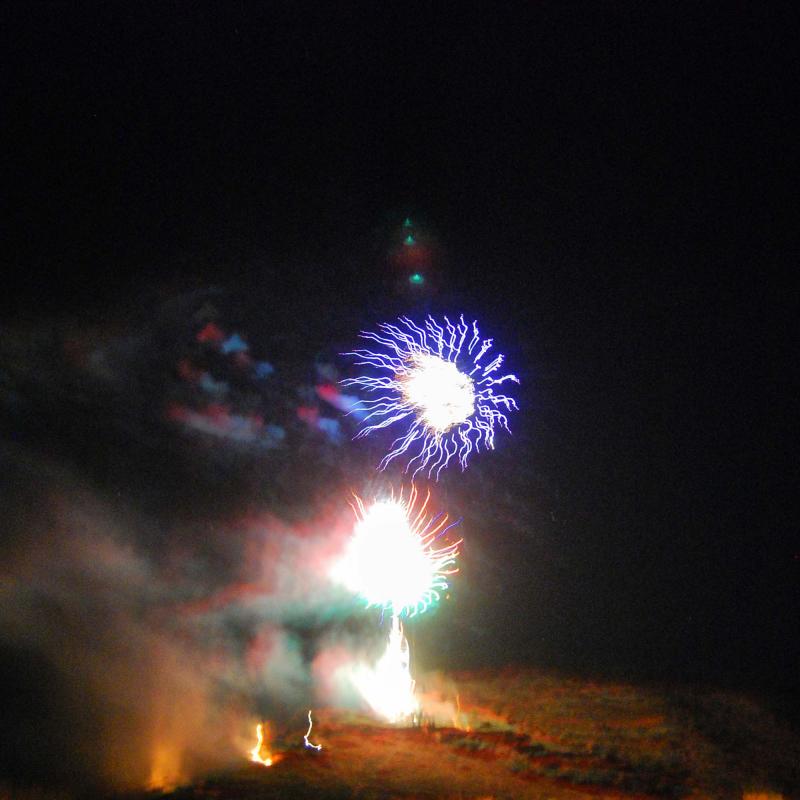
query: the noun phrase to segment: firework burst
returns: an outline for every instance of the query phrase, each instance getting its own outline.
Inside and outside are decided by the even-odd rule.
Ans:
[[[514,374],[497,375],[505,359],[502,353],[490,358],[493,339],[481,339],[476,321],[466,324],[463,314],[455,325],[446,316],[442,326],[430,315],[421,327],[407,317],[399,317],[399,324],[380,323],[377,332],[362,332],[360,336],[377,344],[380,350],[359,349],[346,354],[355,357],[358,365],[372,368],[381,374],[360,376],[342,381],[343,385],[359,387],[376,396],[359,401],[358,408],[365,416],[356,439],[391,426],[405,426],[404,432],[396,438],[378,466],[382,470],[395,458],[409,454],[406,470],[415,475],[423,470],[438,479],[440,472],[456,456],[463,470],[471,453],[482,448],[493,449],[496,426],[509,430],[506,413],[518,408],[512,397],[494,391],[496,387],[507,382],[520,383]]]
[[[412,486],[407,499],[402,494],[367,505],[356,495],[352,505],[357,517],[355,529],[342,558],[333,568],[332,578],[366,600],[367,607],[379,607],[398,617],[404,614],[409,617],[425,611],[440,600],[442,592],[447,589],[449,577],[457,572],[455,561],[461,540],[437,547],[435,543],[459,522],[449,523],[446,514],[431,515],[427,511],[430,493],[419,504],[417,489]]]

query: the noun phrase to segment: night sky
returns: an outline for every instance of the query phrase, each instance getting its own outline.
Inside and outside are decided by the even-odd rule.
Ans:
[[[522,380],[512,431],[463,474],[451,468],[436,491],[463,521],[464,557],[452,604],[416,629],[417,645],[428,665],[452,669],[519,663],[587,674],[732,686],[774,697],[795,715],[799,668],[800,538],[789,503],[797,489],[796,455],[789,438],[799,411],[793,391],[797,253],[783,223],[796,191],[787,174],[797,159],[791,120],[795,22],[787,9],[746,4],[523,4],[517,12],[474,3],[446,13],[402,5],[336,3],[313,13],[294,3],[198,3],[6,4],[3,15],[4,190],[2,336],[8,343],[63,324],[77,331],[141,330],[160,344],[123,370],[126,397],[151,396],[164,373],[163,342],[149,325],[167,304],[193,291],[220,290],[228,328],[238,325],[284,375],[307,376],[320,352],[351,347],[358,329],[403,312],[465,312],[479,319]],[[268,507],[273,471],[286,485],[303,470],[285,454],[254,463],[217,459],[209,477],[175,444],[152,443],[165,433],[141,411],[95,395],[81,413],[80,378],[48,377],[53,366],[39,350],[21,368],[5,347],[0,370],[16,399],[0,409],[12,527],[23,517],[19,497],[34,505],[47,480],[18,466],[41,457],[149,519],[185,520],[187,507],[222,518],[260,493]],[[439,291],[426,300],[392,293],[387,257],[397,226],[408,214],[436,238]],[[329,492],[306,477],[294,494],[299,506]],[[2,669],[20,681],[13,638],[3,640]],[[344,447],[370,469],[377,449],[349,440]],[[159,534],[135,535],[157,552]]]

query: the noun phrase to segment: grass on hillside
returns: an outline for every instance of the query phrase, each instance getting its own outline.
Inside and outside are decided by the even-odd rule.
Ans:
[[[723,693],[635,686],[564,678],[527,669],[421,679],[425,707],[438,709],[436,714],[423,714],[423,724],[405,728],[384,725],[362,715],[331,709],[315,709],[313,740],[324,745],[321,753],[303,748],[301,729],[280,731],[272,747],[281,757],[270,769],[249,762],[243,752],[241,767],[171,791],[130,794],[125,800],[357,800],[587,800],[594,797],[621,800],[657,800],[661,798],[776,800],[800,797],[800,739],[758,704],[744,697]],[[63,800],[54,796],[29,794],[23,800]],[[17,794],[0,791],[0,800],[9,800]]]

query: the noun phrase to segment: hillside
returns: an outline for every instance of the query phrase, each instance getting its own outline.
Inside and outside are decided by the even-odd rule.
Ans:
[[[150,797],[237,800],[277,798],[314,798],[320,800],[383,798],[465,800],[469,798],[548,798],[555,800],[586,798],[747,798],[757,800],[795,797],[800,789],[800,740],[757,702],[741,696],[711,691],[654,688],[566,679],[533,671],[510,671],[431,678],[421,682],[424,709],[434,710],[418,727],[392,728],[346,712],[329,709],[315,711],[316,722],[312,739],[324,746],[320,753],[303,748],[301,731],[279,731],[273,747],[277,762],[270,769],[249,762],[230,772],[209,777],[200,783]]]

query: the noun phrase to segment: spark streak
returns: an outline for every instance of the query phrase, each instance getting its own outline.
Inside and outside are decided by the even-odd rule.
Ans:
[[[304,743],[306,747],[318,751],[322,750],[322,745],[318,744],[314,744],[310,742],[309,737],[311,733],[312,727],[312,718],[311,716],[312,712],[309,708],[308,715],[309,728],[304,736]]]
[[[496,375],[504,360],[502,353],[490,360],[487,354],[494,344],[492,339],[481,340],[476,321],[468,326],[462,314],[455,325],[446,316],[442,327],[430,314],[421,327],[407,317],[399,317],[399,324],[379,323],[379,332],[361,332],[361,338],[375,342],[379,349],[358,349],[345,354],[356,358],[356,364],[379,372],[342,380],[343,385],[357,387],[378,396],[358,401],[357,409],[366,413],[357,439],[402,422],[406,431],[396,438],[378,466],[382,471],[393,460],[406,453],[411,455],[404,470],[414,475],[424,470],[437,478],[455,455],[464,471],[471,453],[481,448],[494,449],[495,428],[499,426],[509,431],[506,413],[519,408],[512,397],[496,392],[494,388],[509,381],[520,383],[514,374]]]

